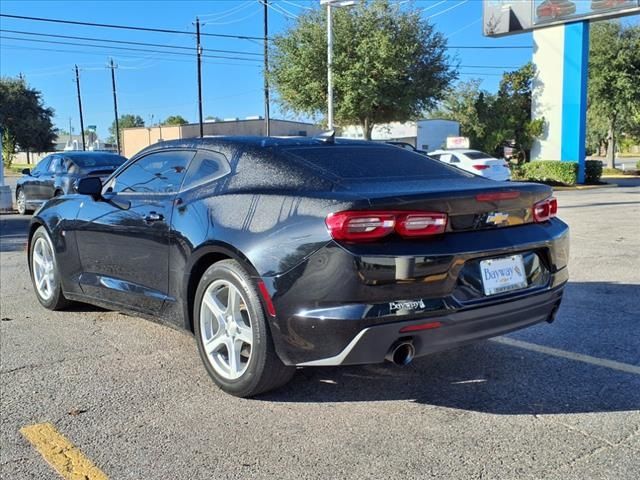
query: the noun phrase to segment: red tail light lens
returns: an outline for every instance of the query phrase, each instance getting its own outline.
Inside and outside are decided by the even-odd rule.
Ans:
[[[382,238],[395,231],[400,235],[406,237],[417,237],[437,234],[445,232],[447,221],[447,215],[443,213],[421,212],[375,211],[344,211],[331,214],[327,217],[325,222],[332,237],[337,240],[354,241],[368,241]]]
[[[329,215],[326,220],[326,224],[333,238],[337,240],[346,240],[350,241],[367,240],[372,240],[384,237],[394,231],[395,223],[395,216],[387,212],[367,212],[345,211]]]
[[[439,234],[445,232],[447,221],[447,215],[442,213],[412,213],[398,216],[395,229],[401,236],[408,237],[412,237]]]
[[[481,164],[477,165],[473,165],[473,168],[477,170],[484,170],[489,168],[489,165],[486,165]]]
[[[533,207],[533,215],[535,222],[543,222],[555,217],[557,214],[558,208],[557,199],[553,197],[549,198],[537,203]]]

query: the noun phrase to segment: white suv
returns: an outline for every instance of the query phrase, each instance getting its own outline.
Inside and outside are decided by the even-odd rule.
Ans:
[[[436,150],[428,153],[429,157],[439,160],[480,176],[494,180],[501,181],[507,181],[511,179],[511,173],[507,163],[504,159],[497,159],[485,153],[476,150],[462,149],[453,149],[451,150]]]

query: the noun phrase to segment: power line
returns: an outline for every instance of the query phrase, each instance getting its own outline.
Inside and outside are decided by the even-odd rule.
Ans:
[[[225,18],[245,9],[253,3],[253,1],[249,0],[244,3],[242,3],[222,12],[213,13],[198,15],[199,18],[216,17],[215,20],[219,20],[220,19]]]
[[[17,30],[4,29],[0,29],[0,32],[13,33],[18,34],[49,37],[55,38],[72,39],[90,41],[96,41],[109,43],[144,46],[148,46],[175,49],[193,51],[192,47],[164,44],[141,42],[119,40],[91,37],[86,37],[67,35],[52,34]],[[210,49],[203,48],[203,51],[238,54],[257,56],[263,55],[259,53],[234,50]]]
[[[45,51],[60,53],[67,53],[104,56],[107,52],[94,52],[82,50],[58,49],[54,49],[34,47],[18,45],[12,45],[2,44],[1,49],[15,49]],[[261,65],[254,63],[238,63],[214,61],[203,61],[204,64],[213,65],[239,66],[248,67],[258,67]],[[118,58],[122,57],[126,58],[146,60],[149,56],[130,54],[117,54]],[[190,60],[179,58],[164,58],[161,60],[166,61],[188,63],[194,63]]]
[[[303,5],[298,4],[291,1],[285,0],[281,0],[282,2],[295,7],[308,10],[314,10],[314,8]]]
[[[109,49],[114,50],[135,51],[157,53],[193,57],[193,55],[188,53],[169,51],[145,49],[143,48],[125,47],[121,47],[106,45],[101,45],[82,43],[60,41],[48,40],[42,40],[1,35],[0,34],[0,39],[6,39],[41,43],[52,44],[56,44],[76,46]],[[219,55],[204,55],[203,53],[202,57],[255,62],[260,62],[259,59],[240,57],[235,57]]]
[[[166,29],[153,28],[110,24],[104,24],[84,22],[65,20],[22,16],[6,14],[0,14],[0,17],[59,23],[108,28],[117,28],[131,30],[166,33],[184,34],[193,35],[195,32]],[[448,46],[449,49],[532,49],[532,46],[468,46]],[[260,46],[265,39],[261,37],[217,34],[209,33],[201,33],[202,36],[208,36],[228,38],[234,38],[255,41],[260,39]],[[229,53],[248,54],[248,52],[233,51],[229,50]],[[268,40],[272,40],[270,37]]]
[[[194,35],[194,32],[190,31],[161,28],[142,27],[129,25],[110,24],[87,22],[48,18],[5,14],[0,14],[0,17],[12,18],[17,19],[35,21],[86,26],[104,28],[109,28],[150,32],[176,34],[190,35]],[[203,36],[249,40],[263,40],[263,37],[224,34],[206,33],[200,33]]]
[[[427,16],[426,18],[430,19],[438,16],[448,12],[465,4],[470,0],[464,0],[459,3],[452,6],[446,9],[431,15]]]

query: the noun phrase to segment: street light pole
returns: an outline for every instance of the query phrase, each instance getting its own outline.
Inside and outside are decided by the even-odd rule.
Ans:
[[[203,131],[203,121],[202,98],[202,74],[201,70],[202,56],[202,51],[200,29],[201,25],[198,17],[196,17],[196,31],[197,53],[197,72],[198,94],[199,127],[199,133],[201,138],[204,136]]]
[[[326,5],[327,9],[327,124],[328,130],[334,130],[334,107],[333,84],[333,56],[332,7],[340,7],[351,6],[355,4],[356,0],[320,0],[320,5]]]
[[[332,73],[333,45],[332,22],[332,3],[330,0],[327,4],[327,108],[327,122],[328,130],[332,130],[334,126],[333,116],[334,112],[333,103],[333,84]]]

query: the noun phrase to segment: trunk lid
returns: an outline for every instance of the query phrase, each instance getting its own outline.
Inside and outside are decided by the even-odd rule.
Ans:
[[[552,189],[545,185],[530,183],[500,183],[480,178],[454,180],[449,178],[444,181],[440,179],[412,181],[353,181],[340,185],[344,189],[363,198],[362,208],[370,210],[410,210],[448,213],[447,231],[465,231],[514,226],[533,222],[532,208],[534,204],[552,195]]]

